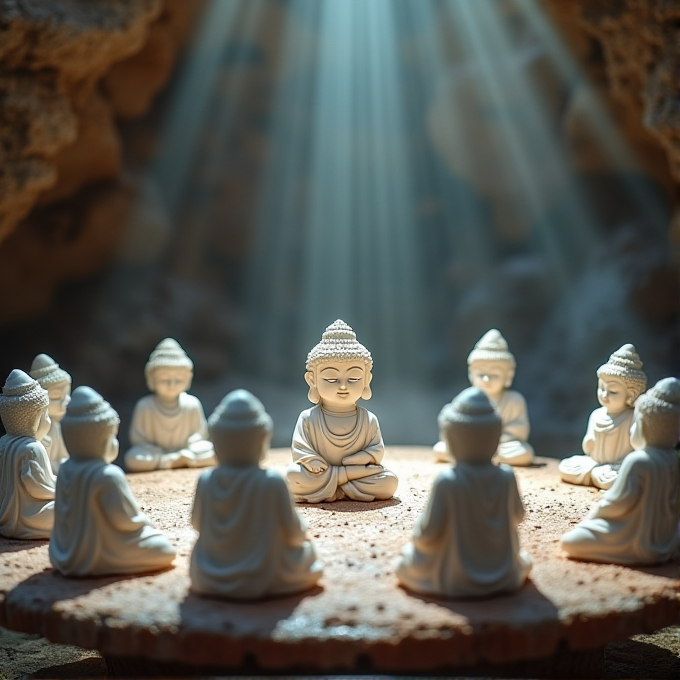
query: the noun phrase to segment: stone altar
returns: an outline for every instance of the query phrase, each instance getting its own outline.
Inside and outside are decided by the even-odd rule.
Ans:
[[[168,535],[178,552],[175,569],[152,575],[65,580],[49,567],[47,543],[0,539],[0,625],[20,631],[40,632],[52,641],[100,650],[113,670],[125,668],[129,656],[131,672],[141,673],[139,664],[186,673],[189,666],[230,671],[256,667],[270,673],[307,669],[319,672],[358,670],[375,672],[432,673],[463,667],[468,674],[490,668],[499,676],[503,669],[540,669],[546,677],[558,667],[571,677],[596,675],[603,644],[677,623],[680,616],[679,582],[676,564],[640,569],[570,561],[560,550],[559,537],[580,520],[601,492],[593,488],[560,484],[556,460],[538,458],[535,466],[516,470],[527,514],[519,529],[522,543],[535,562],[528,585],[514,595],[474,602],[413,596],[398,587],[392,566],[441,466],[431,463],[431,449],[423,447],[388,447],[393,469],[402,481],[395,499],[360,504],[347,501],[300,507],[327,570],[318,588],[295,596],[252,603],[208,601],[189,594],[188,558],[196,535],[188,522],[198,470],[160,471],[130,477],[130,485],[144,512]],[[264,466],[283,469],[289,460],[289,450],[271,450]],[[358,532],[365,538],[359,545],[353,540]]]

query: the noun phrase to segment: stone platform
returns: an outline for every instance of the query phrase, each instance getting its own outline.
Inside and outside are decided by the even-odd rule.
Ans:
[[[600,496],[597,490],[559,483],[556,460],[539,458],[535,467],[515,470],[528,514],[520,529],[523,546],[535,560],[530,582],[518,594],[482,601],[442,600],[411,595],[397,585],[392,566],[426,500],[432,481],[443,465],[434,463],[431,449],[419,447],[391,447],[384,461],[401,479],[395,500],[362,504],[347,501],[300,507],[326,570],[318,588],[298,596],[248,603],[203,599],[189,593],[188,560],[195,537],[189,519],[198,470],[178,470],[129,476],[130,484],[144,511],[171,539],[179,552],[173,569],[158,574],[73,580],[61,577],[50,567],[46,542],[0,539],[0,625],[11,629],[42,634],[51,641],[99,650],[120,672],[131,658],[130,673],[139,671],[142,661],[166,674],[168,668],[234,671],[252,668],[265,672],[364,670],[374,672],[433,673],[452,668],[487,669],[543,669],[549,675],[548,661],[576,677],[578,669],[567,670],[570,662],[586,664],[583,675],[593,674],[604,644],[674,624],[680,620],[680,584],[676,565],[637,569],[569,561],[560,551],[559,536],[576,523]],[[273,450],[266,461],[267,467],[281,468],[291,459],[289,450]]]

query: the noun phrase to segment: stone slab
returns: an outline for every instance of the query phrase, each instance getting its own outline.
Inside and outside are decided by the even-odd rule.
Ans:
[[[375,672],[431,672],[444,667],[509,663],[551,656],[562,650],[594,650],[610,642],[671,625],[680,620],[680,583],[676,564],[640,569],[568,561],[561,552],[558,538],[583,516],[601,492],[559,483],[556,460],[538,458],[537,466],[516,471],[528,515],[520,528],[522,543],[535,561],[530,583],[514,595],[481,601],[445,600],[415,596],[397,586],[392,566],[427,498],[433,479],[443,465],[434,463],[431,449],[420,447],[390,447],[385,462],[401,479],[395,500],[362,504],[346,501],[312,506],[300,505],[326,570],[318,588],[296,596],[248,603],[204,599],[189,593],[188,560],[195,537],[189,518],[198,470],[162,471],[128,477],[134,493],[153,522],[170,536],[179,553],[173,569],[153,575],[68,580],[50,568],[46,543],[0,539],[0,625],[19,631],[40,633],[52,641],[97,650],[109,657],[129,657],[199,666],[241,668],[251,664],[272,672],[301,667],[323,670],[370,666]],[[273,450],[265,465],[281,469],[291,458],[288,450]]]

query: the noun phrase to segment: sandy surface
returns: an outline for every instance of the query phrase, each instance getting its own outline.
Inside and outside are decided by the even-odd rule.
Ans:
[[[561,554],[557,538],[583,516],[600,492],[559,483],[554,460],[542,459],[537,467],[516,470],[528,515],[521,527],[522,542],[535,562],[530,584],[515,595],[479,602],[449,601],[415,597],[398,587],[391,568],[425,502],[431,483],[442,466],[434,463],[429,448],[390,448],[384,461],[401,479],[395,500],[364,504],[345,502],[301,507],[326,569],[319,588],[298,596],[256,603],[221,602],[198,598],[188,592],[188,559],[195,536],[188,523],[197,471],[185,470],[130,476],[130,483],[144,510],[171,538],[179,553],[175,568],[160,574],[126,578],[66,580],[49,568],[46,542],[0,541],[0,625],[41,634],[54,641],[98,650],[109,655],[127,655],[198,664],[238,665],[250,654],[275,671],[301,658],[322,668],[335,668],[368,656],[376,668],[424,671],[444,665],[472,664],[481,661],[502,662],[550,655],[563,640],[573,649],[594,647],[674,624],[680,611],[675,566],[641,569],[571,562]],[[662,662],[671,667],[677,659],[677,634],[671,630],[660,647],[649,637],[611,646],[613,663],[629,667],[632,649],[662,649]],[[281,467],[290,459],[288,450],[275,450],[266,461],[270,467]],[[23,653],[31,657],[31,646],[45,643],[27,637]]]

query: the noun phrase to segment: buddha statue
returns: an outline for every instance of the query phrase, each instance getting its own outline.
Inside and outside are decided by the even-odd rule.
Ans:
[[[29,539],[45,539],[50,537],[54,520],[55,479],[46,450],[41,442],[51,428],[51,422],[48,414],[49,400],[47,391],[23,371],[15,369],[8,376],[0,396],[0,414],[6,433],[0,440],[0,534],[8,538]]]
[[[635,450],[624,458],[615,481],[585,518],[561,538],[561,545],[569,556],[576,559],[625,565],[648,565],[662,563],[672,558],[680,546],[678,530],[678,495],[680,491],[680,474],[677,447],[680,430],[680,381],[674,378],[665,378],[638,398],[635,405],[633,423],[630,434]]]
[[[275,471],[261,469],[259,465],[268,450],[273,423],[259,400],[246,390],[236,390],[225,397],[210,418],[209,429],[215,448],[218,464],[215,469],[203,472],[198,481],[192,515],[192,523],[199,535],[191,556],[190,571],[192,589],[202,595],[243,599],[253,599],[302,591],[315,585],[322,575],[322,564],[317,561],[314,547],[306,535],[307,526],[294,507],[285,480]]]
[[[49,398],[49,407],[48,412],[52,424],[46,437],[42,440],[49,457],[53,473],[56,475],[61,464],[69,455],[63,440],[60,422],[65,414],[66,408],[70,400],[72,381],[71,376],[65,371],[49,356],[45,354],[38,354],[31,365],[30,376],[37,381],[43,389],[47,390]]]
[[[137,472],[184,467],[202,467],[214,465],[215,461],[213,445],[208,439],[207,424],[201,403],[195,396],[187,394],[193,377],[193,363],[176,341],[168,338],[162,341],[151,354],[145,368],[147,385],[151,393],[138,401],[134,410],[129,435],[132,446],[124,456],[125,468],[131,472]]]
[[[153,527],[136,503],[121,467],[110,464],[118,455],[118,414],[98,393],[88,387],[80,386],[75,391],[62,422],[63,436],[71,457],[60,466],[56,490],[55,521],[49,548],[49,555],[52,565],[65,576],[74,577],[143,573],[169,567],[175,556],[175,550],[164,535]]]
[[[438,475],[435,480],[424,511],[415,524],[411,541],[403,550],[396,567],[395,574],[402,585],[416,593],[448,597],[483,597],[515,591],[524,583],[532,565],[530,557],[520,549],[517,527],[524,517],[524,509],[513,470],[510,466],[493,464],[492,459],[497,450],[503,427],[502,420],[487,395],[477,387],[469,387],[442,409],[438,421],[441,435],[456,464]]]
[[[514,355],[510,353],[507,342],[498,330],[492,329],[479,340],[468,357],[468,375],[471,385],[480,389],[485,393],[497,410],[502,420],[502,432],[496,455],[497,462],[515,466],[528,466],[533,462],[534,454],[533,448],[527,441],[530,431],[530,426],[525,398],[518,392],[510,389],[515,375],[516,363]],[[444,441],[439,441],[434,447],[436,459],[441,462],[450,461],[451,457]]]
[[[354,331],[344,321],[338,320],[326,328],[321,340],[307,356],[305,379],[309,387],[308,398],[315,406],[300,413],[291,442],[293,462],[286,471],[288,484],[295,501],[313,503],[328,502],[347,498],[358,501],[389,500],[394,494],[398,484],[398,477],[381,465],[384,454],[384,445],[376,415],[355,404],[361,398],[367,400],[371,398],[372,360],[370,352],[357,341]]]
[[[558,466],[562,481],[580,485],[590,485],[607,490],[613,485],[623,460],[633,449],[630,439],[630,429],[632,425],[635,401],[646,388],[647,378],[642,370],[642,363],[633,345],[628,343],[611,355],[607,363],[600,367],[597,372],[598,381],[597,396],[601,407],[591,412],[582,444],[584,455],[576,455],[562,460]]]

